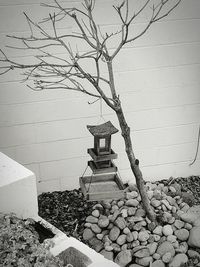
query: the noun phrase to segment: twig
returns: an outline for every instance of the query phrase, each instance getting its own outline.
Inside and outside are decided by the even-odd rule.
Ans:
[[[200,138],[200,124],[199,126],[198,135],[197,142],[196,151],[194,159],[189,165],[190,166],[194,164],[197,158],[199,148]]]

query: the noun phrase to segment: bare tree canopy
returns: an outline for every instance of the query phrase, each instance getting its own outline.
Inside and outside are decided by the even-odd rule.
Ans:
[[[0,74],[5,74],[12,70],[19,69],[24,70],[25,80],[28,86],[33,90],[56,89],[66,89],[81,92],[89,95],[98,99],[102,98],[109,107],[116,113],[124,140],[126,153],[139,190],[146,210],[150,219],[155,220],[155,215],[151,207],[144,187],[144,183],[142,173],[139,167],[139,160],[135,158],[133,151],[130,133],[130,128],[127,123],[123,112],[120,99],[115,86],[113,66],[115,62],[115,59],[125,45],[132,43],[143,36],[153,24],[161,20],[170,14],[179,4],[182,0],[141,0],[137,2],[137,8],[133,9],[134,0],[115,1],[120,4],[113,6],[114,15],[118,17],[118,22],[116,30],[109,33],[104,31],[98,24],[95,17],[95,0],[84,0],[81,8],[75,7],[70,8],[63,6],[56,0],[52,4],[43,4],[41,5],[52,10],[50,14],[40,22],[33,21],[28,15],[24,13],[30,31],[30,35],[26,37],[16,36],[7,36],[10,38],[21,43],[22,47],[16,46],[9,47],[16,49],[30,50],[35,52],[30,63],[24,63],[16,61],[0,50],[1,56]],[[73,21],[77,32],[62,33],[59,29],[57,25],[69,20]],[[135,31],[134,26],[140,16],[144,15],[141,31]],[[51,53],[51,48],[62,49],[62,54]],[[51,31],[48,30],[46,24],[51,26]],[[80,46],[86,47],[83,52]],[[114,47],[109,44],[115,42]]]

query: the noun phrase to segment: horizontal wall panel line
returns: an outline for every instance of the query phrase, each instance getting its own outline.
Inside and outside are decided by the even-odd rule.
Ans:
[[[2,148],[13,148],[22,147],[28,145],[35,145],[44,144],[48,144],[66,141],[80,140],[84,140],[89,138],[92,136],[90,134],[80,137],[74,137],[59,139],[53,139],[48,141],[34,142],[27,142],[26,144],[12,145],[0,146],[0,150]],[[174,128],[179,128],[182,126],[199,126],[200,124],[200,123],[188,123],[184,124],[178,124],[170,126],[160,127],[156,127],[141,129],[138,130],[132,129],[130,132],[134,134],[134,133],[147,132],[153,130],[159,130],[163,129],[164,130]],[[185,142],[183,143],[171,143],[171,145],[184,144],[185,144]],[[157,148],[159,147],[163,147],[168,146],[170,145],[162,145],[160,146],[156,146]]]
[[[94,118],[98,118],[98,116],[94,115],[93,116],[77,117],[71,118],[67,118],[55,120],[48,120],[33,122],[22,123],[6,125],[0,125],[0,128],[16,126],[31,125],[37,125],[37,124],[53,122],[66,121],[82,119]],[[159,110],[175,108],[192,106],[196,106],[200,104],[200,103],[193,103],[195,104],[190,104],[178,105],[168,106],[157,108],[143,109],[131,111],[125,111],[125,115],[127,116],[127,114],[136,113],[144,111],[156,110],[160,111]],[[113,113],[103,113],[103,116],[109,116],[113,115]]]

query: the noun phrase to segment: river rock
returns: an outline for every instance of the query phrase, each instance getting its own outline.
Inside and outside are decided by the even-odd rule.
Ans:
[[[126,236],[127,243],[128,242],[132,242],[134,239],[132,232],[129,232]]]
[[[131,216],[135,215],[137,208],[133,207],[128,207],[127,212],[129,217],[130,216]]]
[[[154,199],[152,199],[150,203],[151,203],[152,206],[156,208],[160,206],[161,204],[160,200]]]
[[[181,254],[177,254],[172,260],[169,264],[169,267],[180,267],[180,266],[188,261],[188,258],[186,254],[180,253]]]
[[[190,231],[188,242],[188,245],[192,247],[200,248],[200,226],[195,226],[197,227],[193,227]]]
[[[133,240],[137,240],[138,238],[138,232],[137,231],[133,231],[132,233],[133,237]]]
[[[107,259],[113,261],[113,252],[111,251],[106,251],[105,249],[101,251],[100,254],[101,254]]]
[[[158,244],[157,242],[154,242],[147,245],[147,246],[149,250],[149,254],[152,255],[155,253],[157,248]]]
[[[101,228],[106,228],[109,224],[109,220],[107,216],[101,215],[98,220],[98,226]]]
[[[151,266],[152,267],[165,267],[165,264],[161,261],[163,260],[157,260],[153,262]]]
[[[146,257],[150,256],[149,249],[146,247],[142,247],[142,248],[134,253],[133,254],[135,257],[140,258]]]
[[[103,246],[103,242],[99,240],[95,237],[94,237],[90,239],[89,242],[90,246],[95,250],[98,252],[100,252],[102,250],[104,245]]]
[[[98,218],[95,217],[91,215],[90,215],[86,218],[86,222],[91,223],[97,223],[98,222]]]
[[[118,236],[119,238],[120,233],[120,229],[116,226],[114,226],[110,231],[109,236],[110,240],[114,241],[117,240]]]
[[[145,231],[140,231],[138,235],[138,240],[142,242],[147,241],[149,237],[149,233],[148,232],[144,230]]]
[[[173,234],[173,230],[171,225],[167,225],[163,226],[163,230],[162,228],[163,233],[165,236],[169,236]]]
[[[133,191],[129,192],[126,192],[126,198],[127,200],[137,198],[139,194],[138,193],[137,191]]]
[[[116,243],[120,245],[121,245],[125,244],[126,240],[126,235],[124,234],[120,235],[119,236],[117,239]]]
[[[101,229],[97,224],[91,224],[91,229],[94,233],[98,234],[101,233],[102,230]]]
[[[124,267],[129,263],[132,261],[132,255],[130,250],[124,250],[120,252],[119,252],[115,258],[115,263],[117,263],[120,267]]]
[[[130,267],[141,267],[143,266],[135,263],[130,265],[128,266]]]
[[[140,258],[136,258],[136,263],[137,263],[143,266],[149,266],[150,264],[153,260],[154,259],[150,256],[146,257]]]
[[[169,263],[171,261],[172,257],[171,253],[169,252],[165,253],[162,257],[162,261],[165,263]]]
[[[153,230],[153,233],[157,235],[162,236],[163,227],[159,225]]]
[[[178,238],[174,235],[170,235],[168,236],[167,237],[167,241],[171,242],[172,243],[176,241],[177,239]]]
[[[186,241],[188,239],[189,235],[189,231],[187,229],[181,228],[183,229],[176,230],[174,233],[180,241]]]
[[[170,252],[172,256],[172,258],[175,254],[175,250],[172,244],[168,241],[165,241],[159,245],[156,252],[159,254],[160,254],[161,258],[165,253]]]
[[[185,223],[183,221],[176,219],[174,223],[174,226],[178,229],[180,229],[184,227]]]
[[[189,258],[193,258],[196,257],[200,258],[200,254],[196,251],[191,249],[190,250],[189,249],[187,253],[189,257]]]
[[[182,253],[186,254],[186,253],[188,250],[188,246],[187,242],[182,242],[178,245],[180,246],[174,250],[178,253]]]
[[[136,212],[135,216],[140,217],[145,217],[146,213],[144,209],[140,208],[138,208]]]
[[[137,199],[131,199],[127,200],[125,204],[128,206],[133,207],[137,207],[139,203]]]
[[[117,227],[122,230],[123,229],[125,228],[127,224],[125,219],[123,217],[119,217],[114,221],[116,222],[114,222]]]
[[[93,216],[98,218],[100,215],[100,213],[98,209],[96,209],[92,211],[92,216]]]
[[[86,241],[92,239],[90,238],[94,237],[94,234],[92,230],[88,228],[87,228],[85,229],[84,230],[83,235],[83,239]]]

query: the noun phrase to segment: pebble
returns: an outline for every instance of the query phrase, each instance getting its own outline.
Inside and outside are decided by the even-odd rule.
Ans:
[[[162,228],[163,233],[165,236],[169,236],[173,234],[173,230],[171,226],[172,225],[167,225],[163,226],[163,230]]]
[[[126,240],[126,235],[124,234],[120,235],[119,236],[116,241],[116,242],[118,245],[122,245],[125,244]]]
[[[106,259],[113,261],[114,255],[112,251],[106,251],[105,249],[100,252]]]
[[[98,222],[98,218],[95,217],[91,215],[90,215],[86,218],[86,222],[91,223],[97,223]]]
[[[172,257],[171,253],[169,252],[165,253],[162,257],[162,261],[165,263],[169,263],[171,261]]]
[[[114,222],[116,226],[120,229],[124,229],[127,225],[126,221],[123,217],[119,217],[114,221],[116,222]]]
[[[119,200],[117,204],[119,208],[123,206],[124,204],[124,202],[125,201],[121,200],[120,201]]]
[[[123,267],[125,266],[132,261],[132,254],[130,250],[122,250],[122,251],[118,253],[115,259],[115,264],[116,262],[119,266]]]
[[[186,241],[188,238],[190,233],[189,232],[187,229],[181,228],[183,229],[176,230],[174,233],[180,241]]]
[[[161,258],[160,254],[156,253],[155,254],[154,252],[153,257],[155,260],[159,260]]]
[[[188,241],[188,245],[192,247],[195,247],[200,248],[200,226],[196,226],[194,227],[190,230],[190,232]]]
[[[98,234],[101,233],[102,230],[101,229],[97,224],[93,224],[91,225],[91,229],[94,233]]]
[[[158,243],[156,242],[154,242],[147,245],[147,246],[149,250],[149,254],[152,255],[155,253],[158,246]]]
[[[163,227],[160,225],[158,225],[153,231],[154,234],[162,236],[160,235],[162,235]]]
[[[151,256],[147,256],[149,257],[138,258],[136,259],[136,263],[137,263],[143,266],[148,266],[152,263],[153,259]]]
[[[150,202],[152,206],[156,208],[157,207],[161,205],[161,202],[160,201],[156,199],[152,199],[151,202]]]
[[[170,235],[168,236],[167,237],[167,241],[171,242],[172,243],[176,241],[177,239],[178,238],[174,235]]]
[[[137,209],[137,210],[135,214],[135,216],[140,217],[145,217],[146,213],[144,209],[141,208]]]
[[[147,241],[149,237],[149,233],[146,231],[140,231],[138,235],[138,240],[142,242]]]
[[[84,228],[83,236],[83,240],[88,241],[86,240],[90,240],[93,236],[94,238],[94,234],[91,229],[87,228],[85,230]]]
[[[138,239],[138,232],[137,231],[133,231],[132,233],[133,239],[134,241]]]
[[[130,234],[130,229],[127,227],[126,226],[123,230],[123,233],[127,235],[129,232]]]
[[[165,265],[162,260],[161,260],[157,259],[159,260],[154,261],[151,266],[152,267],[165,267]]]
[[[133,235],[130,231],[126,236],[127,243],[128,242],[132,242],[134,239]]]
[[[183,264],[186,263],[188,260],[188,258],[186,254],[180,253],[181,254],[177,254],[172,260],[169,264],[169,267],[180,267],[182,263]]]
[[[165,241],[159,245],[156,252],[159,254],[160,254],[161,258],[165,253],[170,252],[172,256],[172,258],[175,254],[175,250],[172,244],[168,241]]]
[[[179,244],[179,247],[174,250],[178,253],[184,253],[185,254],[188,250],[188,246],[187,242],[183,242]]]
[[[126,192],[126,199],[132,199],[137,198],[139,194],[138,193],[137,191],[133,191],[129,192]]]
[[[98,220],[98,224],[100,228],[105,228],[109,225],[109,221],[108,217],[107,217],[103,215],[101,215]]]
[[[169,211],[170,209],[171,211],[172,207],[166,199],[162,199],[164,200],[161,200],[161,204],[162,202]]]
[[[134,257],[140,258],[147,257],[150,255],[149,250],[147,247],[143,247],[137,251],[134,253],[133,252]]]
[[[98,218],[100,215],[100,214],[99,210],[96,209],[92,211],[92,214],[93,216]]]
[[[110,231],[109,236],[110,240],[114,241],[117,240],[118,236],[119,238],[120,233],[120,229],[116,226],[114,226]]]
[[[183,228],[185,223],[182,221],[177,219],[176,221],[175,219],[174,226],[178,229],[179,229]]]
[[[133,207],[137,207],[139,203],[138,200],[134,199],[130,199],[128,200],[127,200],[125,204],[128,206]]]
[[[127,210],[128,216],[131,216],[135,215],[137,209],[133,207],[129,207]]]
[[[124,218],[128,217],[128,213],[127,209],[122,209],[121,212],[122,217]]]

